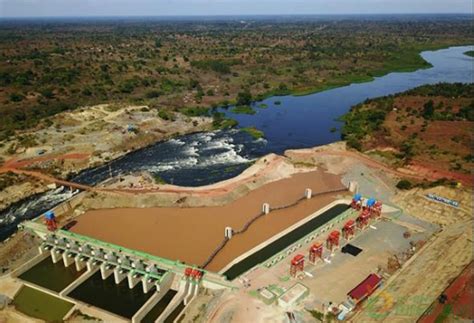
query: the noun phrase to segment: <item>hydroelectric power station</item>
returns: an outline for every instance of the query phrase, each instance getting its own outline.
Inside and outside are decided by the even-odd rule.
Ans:
[[[119,320],[138,322],[172,322],[178,319],[181,313],[193,300],[201,289],[240,289],[239,281],[245,281],[245,274],[257,267],[269,268],[288,259],[288,271],[291,277],[297,277],[299,272],[303,272],[305,260],[313,263],[330,255],[339,247],[341,237],[348,241],[358,232],[366,228],[369,222],[378,218],[382,211],[382,204],[372,199],[365,199],[356,193],[358,184],[351,182],[349,186],[332,190],[330,194],[355,194],[352,200],[347,198],[338,198],[297,222],[236,257],[217,272],[205,268],[235,236],[244,234],[261,217],[272,217],[272,213],[278,210],[292,208],[323,193],[313,193],[311,189],[306,189],[297,201],[282,207],[274,208],[268,203],[263,203],[259,214],[249,219],[242,229],[236,230],[230,226],[224,228],[222,243],[214,249],[204,264],[199,266],[191,265],[177,259],[168,259],[87,236],[69,230],[74,223],[69,222],[61,227],[58,220],[64,207],[60,206],[31,221],[24,222],[19,226],[24,230],[28,230],[41,238],[38,255],[12,273],[24,281],[26,285],[48,292],[77,304],[88,304],[108,312]],[[27,277],[28,272],[44,264],[51,266],[50,262],[59,267],[78,272],[78,277],[55,289]],[[118,307],[105,301],[97,301],[97,293],[107,295],[107,286],[117,285],[123,293],[136,293],[137,304],[125,304]],[[307,249],[307,256],[300,251]]]

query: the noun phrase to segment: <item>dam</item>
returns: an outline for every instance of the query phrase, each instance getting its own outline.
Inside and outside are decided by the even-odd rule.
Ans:
[[[192,250],[200,254],[199,266],[189,258],[183,257],[184,253],[163,257],[158,244],[153,254],[129,244],[116,244],[113,238],[104,240],[81,231],[82,216],[76,217],[73,223],[67,223],[62,227],[56,224],[54,216],[47,215],[22,223],[21,229],[30,231],[40,237],[42,241],[36,257],[13,273],[28,286],[51,293],[74,304],[87,304],[106,312],[120,320],[135,322],[173,322],[178,320],[185,309],[202,289],[240,289],[240,284],[236,278],[243,277],[255,267],[268,268],[294,254],[297,249],[308,245],[319,239],[326,239],[327,231],[342,226],[343,222],[357,216],[357,211],[350,207],[352,201],[346,196],[357,189],[357,183],[350,183],[348,187],[342,186],[337,178],[321,174],[305,175],[314,182],[315,177],[324,180],[309,188],[303,189],[307,183],[301,183],[292,190],[286,190],[287,197],[284,204],[275,205],[275,201],[268,199],[271,203],[263,203],[256,214],[243,219],[240,211],[240,228],[234,230],[230,225],[219,228],[218,224],[213,230],[220,231],[220,239],[211,240],[209,246],[196,245]],[[167,231],[167,226],[154,226],[156,234]],[[261,231],[262,225],[270,229],[263,236],[254,234]],[[257,205],[250,193],[246,204]],[[282,180],[272,184],[286,186],[286,182]],[[99,219],[95,214],[91,218],[85,217],[87,221]],[[185,210],[189,218],[193,209]],[[149,234],[145,231],[140,234],[145,237]],[[221,211],[220,207],[207,210],[214,210]],[[176,254],[183,251],[175,248]],[[109,221],[109,227],[113,225],[114,221]],[[53,274],[44,276],[45,271]],[[173,220],[180,221],[179,215]],[[100,220],[95,226],[100,228]],[[193,226],[197,231],[200,226]],[[119,235],[124,233],[117,229]]]

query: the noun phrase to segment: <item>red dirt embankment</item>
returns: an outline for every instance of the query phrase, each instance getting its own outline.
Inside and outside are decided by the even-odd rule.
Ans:
[[[418,323],[427,323],[436,322],[445,315],[452,319],[454,315],[461,319],[474,320],[474,264],[472,261],[466,268],[443,293],[447,296],[447,300],[445,304],[442,304],[437,301],[432,306],[429,311],[418,320]]]
[[[245,196],[224,206],[214,207],[182,208],[146,208],[106,209],[89,211],[75,219],[77,223],[70,231],[133,249],[170,259],[177,259],[190,264],[201,265],[220,243],[224,237],[224,227],[230,226],[238,230],[250,219],[261,212],[262,204],[266,202],[275,207],[289,204],[302,197],[306,188],[311,188],[316,193],[343,188],[340,177],[319,171],[296,174],[291,177],[270,183],[250,192]],[[306,200],[291,208],[272,212],[254,222],[247,232],[231,240],[207,268],[214,271],[221,269],[233,259],[331,202],[335,199],[335,194],[323,194],[323,195]]]

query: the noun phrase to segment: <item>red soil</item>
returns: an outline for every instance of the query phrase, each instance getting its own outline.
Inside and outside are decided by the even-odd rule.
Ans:
[[[454,315],[460,318],[468,320],[474,320],[474,265],[472,261],[465,269],[444,292],[448,298],[446,303],[442,304],[436,301],[429,312],[421,317],[418,321],[420,323],[427,323],[436,322],[436,320],[443,312],[444,307],[450,305],[452,308],[450,318]]]

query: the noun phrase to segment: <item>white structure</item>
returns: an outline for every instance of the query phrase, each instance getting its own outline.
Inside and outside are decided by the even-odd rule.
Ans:
[[[225,238],[230,239],[232,238],[233,233],[233,229],[230,227],[226,227],[225,230]]]
[[[312,190],[309,188],[308,187],[305,191],[305,195],[306,199],[311,199],[312,195]]]
[[[270,211],[270,205],[268,203],[264,203],[262,207],[262,211],[264,214],[268,214]]]
[[[349,184],[349,191],[353,193],[357,193],[358,189],[358,183],[354,181],[350,181]]]

